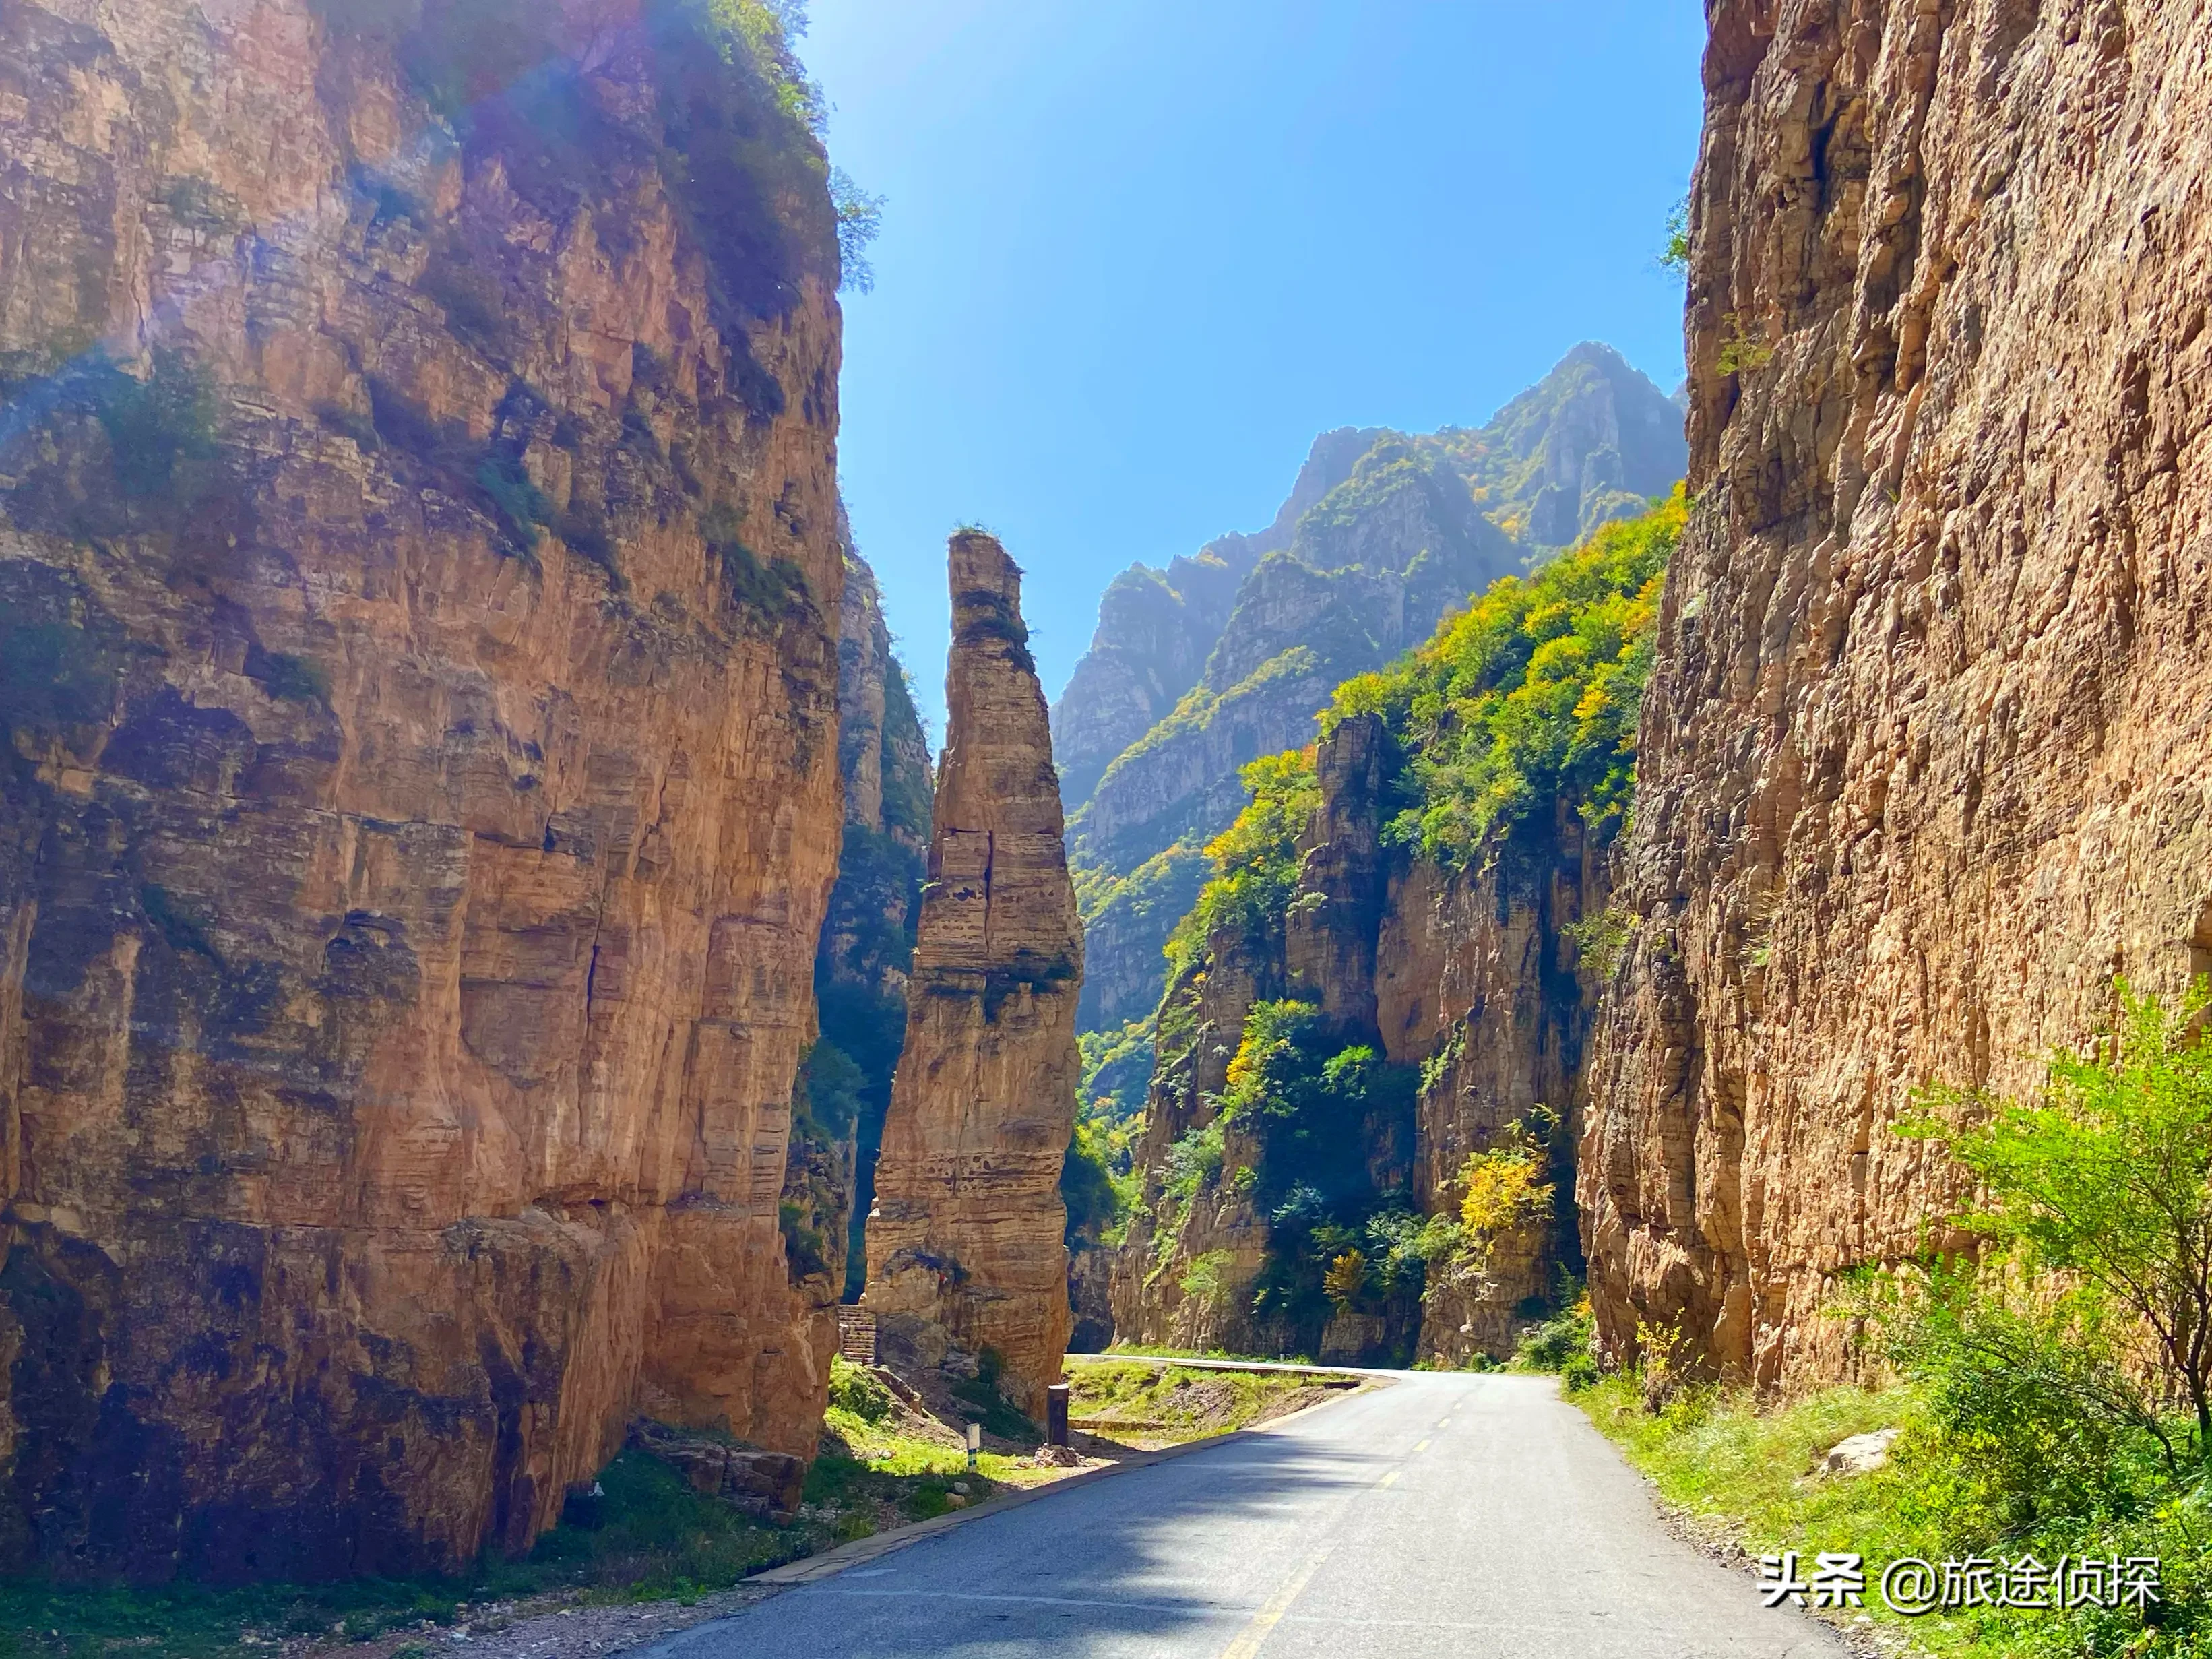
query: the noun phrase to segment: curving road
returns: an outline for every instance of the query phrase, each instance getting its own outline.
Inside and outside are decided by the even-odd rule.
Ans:
[[[1827,1629],[1795,1611],[1764,1609],[1753,1584],[1668,1534],[1644,1486],[1547,1378],[1398,1372],[1395,1382],[1237,1440],[994,1513],[656,1644],[654,1659],[915,1659],[918,1656],[1098,1656],[1113,1659],[1368,1659],[1369,1655],[1477,1659],[1702,1659],[1708,1656],[1834,1659],[1846,1650]]]

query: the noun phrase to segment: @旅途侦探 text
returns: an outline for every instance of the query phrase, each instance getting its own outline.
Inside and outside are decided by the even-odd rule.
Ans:
[[[2091,1607],[2142,1610],[2160,1601],[2159,1557],[2061,1557],[2051,1565],[2027,1554],[2017,1558],[1970,1556],[1935,1562],[1908,1556],[1891,1561],[1875,1580],[1873,1591],[1891,1611],[1910,1617],[1981,1607],[2051,1610]],[[1759,1557],[1759,1584],[1765,1605],[1842,1608],[1863,1607],[1870,1586],[1862,1555],[1853,1553],[1818,1553],[1808,1562],[1792,1551]]]

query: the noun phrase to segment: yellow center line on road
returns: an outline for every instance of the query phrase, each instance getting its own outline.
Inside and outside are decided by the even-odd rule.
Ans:
[[[1402,1472],[1401,1468],[1394,1468],[1381,1478],[1376,1483],[1377,1488],[1386,1488],[1393,1485]]]
[[[1330,1553],[1326,1547],[1310,1556],[1270,1598],[1222,1652],[1221,1659],[1255,1659],[1266,1638]]]
[[[1430,1446],[1431,1443],[1430,1439],[1425,1438],[1414,1445],[1413,1452],[1417,1454],[1426,1450]]]

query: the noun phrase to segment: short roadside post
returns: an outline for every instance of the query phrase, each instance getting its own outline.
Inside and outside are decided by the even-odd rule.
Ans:
[[[1070,1389],[1068,1384],[1061,1382],[1049,1385],[1047,1391],[1048,1414],[1047,1438],[1048,1445],[1063,1448],[1069,1445]]]
[[[970,1421],[966,1425],[966,1443],[967,1468],[973,1473],[976,1468],[981,1440],[981,1426],[979,1422]]]

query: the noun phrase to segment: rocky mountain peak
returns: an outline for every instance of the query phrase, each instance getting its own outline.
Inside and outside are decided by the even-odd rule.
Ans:
[[[1147,1017],[1158,1000],[1165,933],[1195,896],[1199,847],[1232,820],[1243,799],[1237,769],[1252,759],[1311,741],[1315,712],[1343,679],[1381,666],[1481,588],[1618,519],[1643,512],[1680,477],[1687,461],[1680,410],[1609,345],[1583,343],[1480,428],[1413,434],[1379,428],[1340,427],[1316,438],[1291,490],[1265,531],[1221,537],[1164,571],[1134,564],[1108,589],[1091,649],[1077,666],[1054,716],[1092,955],[1083,1018],[1089,1030]]]

